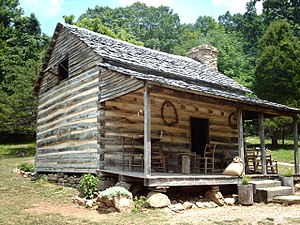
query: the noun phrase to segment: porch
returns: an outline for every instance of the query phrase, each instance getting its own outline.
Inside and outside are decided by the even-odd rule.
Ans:
[[[144,88],[105,102],[101,107],[105,126],[102,130],[100,141],[100,160],[99,171],[107,175],[111,174],[125,180],[138,180],[146,186],[175,186],[204,185],[237,184],[241,178],[221,175],[223,171],[236,155],[244,161],[243,176],[252,169],[246,167],[248,162],[245,143],[244,120],[259,120],[258,130],[260,141],[259,171],[255,166],[253,179],[272,179],[279,176],[275,174],[268,174],[268,161],[265,143],[265,137],[264,118],[286,115],[293,118],[294,153],[295,174],[299,174],[298,146],[298,136],[297,117],[295,113],[287,111],[274,109],[265,105],[260,106],[237,102],[228,101],[209,97],[205,97],[181,91],[156,86],[147,82]],[[205,147],[208,143],[216,146],[214,156],[205,162]],[[201,166],[196,165],[196,158],[201,158]],[[206,169],[208,162],[210,167],[207,172]],[[259,162],[251,162],[254,166]]]

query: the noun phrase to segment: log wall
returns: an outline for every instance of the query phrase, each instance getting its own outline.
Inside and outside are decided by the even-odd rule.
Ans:
[[[191,147],[190,118],[201,118],[209,120],[209,142],[213,144],[217,144],[217,153],[225,156],[230,155],[238,155],[238,138],[237,129],[229,127],[229,115],[236,112],[236,108],[222,104],[216,104],[212,102],[206,102],[200,101],[196,98],[186,98],[186,94],[176,91],[160,87],[159,91],[150,91],[151,107],[151,128],[152,126],[151,136],[157,138],[161,137],[163,142],[163,150],[172,153],[185,152],[189,152]],[[104,169],[121,169],[122,161],[122,155],[121,136],[129,136],[142,135],[144,119],[143,114],[143,89],[141,89],[105,102],[105,136],[102,141],[105,142],[105,148],[102,150],[105,156]],[[161,109],[162,105],[165,101],[169,101],[174,104],[178,115],[179,123],[172,125],[166,125],[161,116]],[[172,115],[168,119],[166,114],[167,119],[173,120]],[[141,144],[140,148],[144,148]]]
[[[101,59],[76,38],[62,30],[57,40],[49,62],[48,68],[52,68],[45,75],[42,80],[38,96],[38,110],[36,132],[37,130],[37,141],[36,168],[38,172],[42,172],[95,173],[99,166],[99,131],[98,127],[99,121],[98,111],[99,105],[99,82],[100,70],[97,64]],[[65,80],[59,81],[57,74],[57,66],[66,55],[67,53],[69,60],[69,78]]]

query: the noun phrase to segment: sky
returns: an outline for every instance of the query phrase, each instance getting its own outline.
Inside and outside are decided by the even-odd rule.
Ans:
[[[35,14],[41,24],[42,32],[49,36],[53,34],[55,27],[58,22],[64,22],[62,15],[75,15],[75,20],[89,8],[95,8],[96,5],[101,6],[107,6],[111,8],[122,7],[132,4],[138,0],[19,0],[20,2],[20,6],[24,11],[25,15]],[[161,5],[167,6],[179,15],[181,23],[194,23],[199,16],[211,16],[217,20],[219,15],[223,15],[229,10],[231,14],[238,13],[244,13],[247,0],[139,0],[141,2],[147,4],[147,6],[153,6],[157,7]],[[260,6],[258,6],[258,12],[262,11]]]

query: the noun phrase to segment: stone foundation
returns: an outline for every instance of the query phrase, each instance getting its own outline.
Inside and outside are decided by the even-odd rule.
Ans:
[[[49,173],[51,174],[46,174],[47,178],[47,179],[50,183],[54,183],[62,186],[69,187],[78,188],[79,186],[80,181],[82,176],[82,174],[74,174],[56,173]]]

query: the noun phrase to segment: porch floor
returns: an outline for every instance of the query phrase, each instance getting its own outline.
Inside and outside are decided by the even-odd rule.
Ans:
[[[145,176],[144,172],[133,172],[117,170],[114,171],[110,170],[105,170],[101,169],[97,171],[97,175],[107,175],[118,176],[119,181],[130,182],[143,182],[145,187],[160,187],[183,186],[193,186],[216,185],[224,185],[237,184],[241,183],[242,177],[234,176],[230,176],[219,174],[190,174],[174,173],[152,172],[150,176]],[[273,179],[277,179],[280,177],[276,174],[270,174],[266,175],[258,174],[252,174],[246,176],[250,177],[252,181],[253,180]]]

